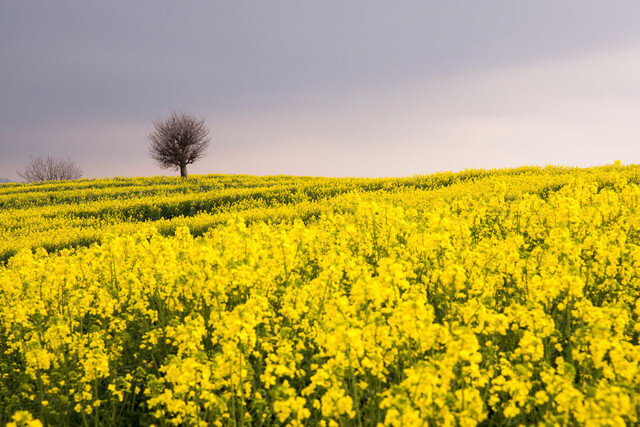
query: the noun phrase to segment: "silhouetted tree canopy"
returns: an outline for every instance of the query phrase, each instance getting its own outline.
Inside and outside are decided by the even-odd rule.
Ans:
[[[41,157],[31,158],[28,164],[22,170],[18,170],[17,173],[26,183],[57,180],[72,180],[82,178],[82,169],[73,161],[69,158],[56,158],[51,156]]]
[[[149,148],[149,154],[160,167],[179,170],[182,177],[187,178],[187,165],[191,164],[203,157],[210,142],[209,131],[205,124],[203,119],[199,119],[189,114],[173,112],[167,119],[157,122],[153,122],[155,129],[148,137],[150,143]]]

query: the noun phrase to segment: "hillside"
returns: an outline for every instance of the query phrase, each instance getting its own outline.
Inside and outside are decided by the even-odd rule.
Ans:
[[[88,423],[126,425],[143,423],[308,424],[475,425],[531,424],[543,419],[557,424],[594,422],[635,423],[640,415],[640,166],[609,165],[595,168],[528,167],[378,179],[209,175],[184,180],[169,178],[86,180],[29,185],[16,184],[0,187],[0,299],[0,413],[11,414],[21,409],[47,424]]]
[[[188,226],[192,234],[199,235],[211,227],[224,223],[235,215],[241,215],[245,221],[274,221],[317,218],[321,213],[331,211],[354,211],[354,194],[361,198],[423,210],[431,199],[451,199],[459,196],[474,197],[479,190],[487,197],[503,191],[510,198],[533,194],[544,200],[550,194],[579,179],[594,183],[600,188],[610,186],[619,179],[627,179],[631,184],[640,182],[640,166],[621,167],[581,169],[527,167],[496,170],[470,170],[457,173],[448,172],[404,178],[336,178],[276,176],[266,177],[231,175],[195,176],[186,181],[176,178],[123,178],[56,182],[28,185],[11,183],[0,190],[0,260],[6,260],[19,249],[43,247],[49,251],[87,245],[104,240],[107,235],[131,233],[136,230],[153,228],[163,235],[172,235],[178,225]]]

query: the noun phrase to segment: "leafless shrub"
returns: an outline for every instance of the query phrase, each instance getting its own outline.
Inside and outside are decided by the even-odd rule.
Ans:
[[[172,112],[169,118],[154,123],[155,129],[148,137],[150,143],[148,152],[160,167],[179,170],[182,177],[187,178],[187,165],[191,164],[203,157],[210,141],[209,131],[203,120],[185,113]]]
[[[29,162],[22,170],[18,170],[17,173],[26,183],[56,180],[72,180],[82,178],[82,170],[77,164],[69,158],[57,158],[50,156],[45,157],[39,157],[31,158]]]

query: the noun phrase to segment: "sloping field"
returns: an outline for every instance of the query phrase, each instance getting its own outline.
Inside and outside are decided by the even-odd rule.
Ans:
[[[469,171],[389,179],[225,176],[196,176],[186,181],[170,178],[87,180],[36,185],[5,184],[0,191],[0,425],[11,421],[53,424],[137,425],[142,424],[297,425],[458,425],[581,424],[604,425],[638,424],[640,409],[640,166],[617,165],[585,169],[551,167]]]

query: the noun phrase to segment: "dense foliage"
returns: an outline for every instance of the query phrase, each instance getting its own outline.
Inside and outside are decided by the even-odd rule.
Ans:
[[[447,173],[399,179],[359,179],[226,176],[203,176],[184,181],[168,178],[93,180],[35,185],[10,184],[0,187],[0,228],[4,266],[0,266],[0,424],[219,424],[401,425],[638,424],[640,409],[640,167],[615,165],[598,168],[574,169],[552,167]]]

